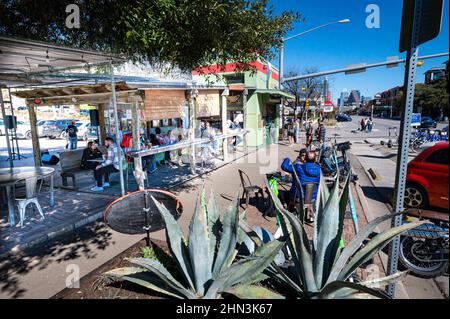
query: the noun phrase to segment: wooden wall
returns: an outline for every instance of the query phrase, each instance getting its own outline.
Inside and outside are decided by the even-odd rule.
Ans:
[[[197,104],[197,117],[203,117],[220,116],[220,97],[219,90],[200,90],[196,100]]]
[[[182,110],[186,102],[185,94],[185,90],[145,90],[144,102],[144,106],[145,118],[147,121],[161,119],[178,118],[182,116]]]

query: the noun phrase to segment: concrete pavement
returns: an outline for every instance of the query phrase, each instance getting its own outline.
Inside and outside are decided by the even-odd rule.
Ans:
[[[367,143],[359,141],[353,143],[350,156],[352,167],[359,176],[359,183],[366,199],[368,208],[366,214],[369,221],[377,217],[391,212],[392,208],[388,203],[392,194],[395,181],[395,162],[391,160],[391,156],[386,154],[379,150],[377,145]],[[403,286],[397,290],[397,298],[428,299],[440,299],[444,297],[448,297],[448,277],[443,276],[435,279],[425,279],[417,277],[413,275],[408,275],[403,282]],[[368,173],[368,168],[373,168],[380,177],[380,180],[374,180]],[[386,229],[390,227],[390,220],[380,225],[380,230]],[[387,265],[387,254],[381,253],[381,257],[386,268]]]
[[[85,275],[142,239],[142,234],[133,236],[120,234],[108,228],[101,222],[84,226],[75,231],[36,247],[23,251],[12,252],[0,260],[0,298],[49,298],[66,287],[66,280],[70,274]],[[184,208],[184,213],[178,221],[184,230],[187,231],[198,193],[204,184],[207,191],[214,189],[217,201],[222,211],[227,207],[233,197],[237,195],[241,184],[238,174],[237,169],[242,169],[248,174],[253,184],[262,185],[265,173],[277,170],[283,156],[295,156],[295,149],[283,146],[274,145],[269,148],[263,148],[219,169],[192,180],[172,190],[182,201]],[[163,230],[152,234],[152,238],[165,240],[165,234]]]

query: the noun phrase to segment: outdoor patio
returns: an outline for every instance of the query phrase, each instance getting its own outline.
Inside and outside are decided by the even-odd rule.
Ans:
[[[77,176],[77,189],[73,190],[62,187],[59,165],[54,165],[55,171],[54,175],[55,181],[55,207],[50,207],[49,203],[50,199],[49,186],[45,184],[37,197],[47,219],[42,220],[37,211],[35,213],[31,206],[27,208],[23,228],[18,223],[13,227],[9,226],[6,205],[0,212],[0,255],[5,253],[16,247],[21,249],[38,244],[100,219],[106,206],[121,195],[120,182],[118,173],[111,175],[111,187],[107,188],[102,192],[94,192],[89,189],[95,184],[92,172],[88,170]],[[208,163],[197,162],[196,174],[191,174],[189,165],[165,165],[159,166],[156,172],[150,175],[145,184],[147,188],[154,188],[167,190],[172,189],[196,177],[210,172],[245,156],[243,149],[230,154],[226,162],[220,159],[216,159]],[[131,169],[128,173],[128,186],[126,192],[132,192],[138,189],[137,184]],[[19,221],[19,215],[16,208],[14,220]],[[247,152],[252,154],[256,149],[248,148]],[[18,194],[23,191],[19,189]]]

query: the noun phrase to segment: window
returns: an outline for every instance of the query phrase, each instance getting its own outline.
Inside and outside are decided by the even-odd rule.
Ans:
[[[426,160],[426,162],[431,163],[444,165],[448,165],[449,161],[449,150],[447,149],[440,149],[431,154]]]

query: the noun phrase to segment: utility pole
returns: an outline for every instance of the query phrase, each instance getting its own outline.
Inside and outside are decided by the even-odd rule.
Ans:
[[[411,128],[415,87],[415,83],[419,45],[437,36],[440,33],[443,2],[442,0],[433,1],[417,0],[404,0],[403,7],[403,13],[401,37],[400,42],[400,52],[407,50],[404,84],[404,93],[402,101],[402,110],[397,161],[394,192],[395,205],[394,206],[394,212],[397,213],[404,211],[404,196],[405,190],[409,148],[409,139]],[[389,246],[388,275],[392,275],[398,272],[398,262],[400,246],[400,237],[396,236]],[[402,215],[396,215],[391,222],[391,227],[397,227],[401,226],[403,217]],[[395,284],[389,284],[387,291],[391,297],[395,297]]]

